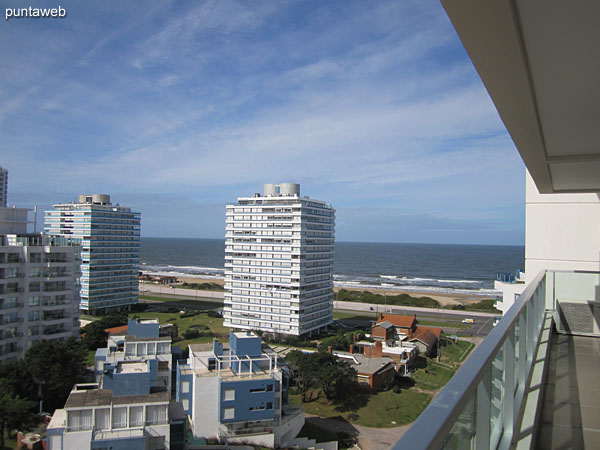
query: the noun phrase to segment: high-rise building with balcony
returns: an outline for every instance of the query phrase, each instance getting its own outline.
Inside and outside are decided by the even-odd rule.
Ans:
[[[252,329],[275,333],[302,335],[327,327],[333,321],[333,271],[335,211],[332,206],[323,201],[300,196],[300,185],[292,183],[264,184],[264,194],[238,198],[238,203],[227,205],[226,220],[224,327]]]
[[[27,209],[19,208],[0,208],[0,362],[22,358],[25,352],[35,341],[43,339],[62,339],[79,336],[79,269],[81,248],[77,239],[44,235],[40,233],[27,233]]]
[[[0,207],[6,207],[7,205],[7,198],[8,176],[8,171],[0,166]]]
[[[96,194],[92,195],[80,195],[78,202],[54,205],[52,210],[46,211],[45,218],[45,232],[52,235],[80,238],[82,247],[81,260],[81,294],[80,309],[90,314],[102,314],[114,310],[130,309],[131,305],[138,302],[139,244],[140,236],[140,213],[132,211],[130,207],[111,204],[109,195]]]
[[[517,278],[501,277],[499,285],[504,285],[506,295],[501,303],[505,315],[394,448],[430,449],[451,448],[501,449],[518,448],[569,449],[600,448],[598,375],[600,370],[600,153],[598,125],[598,79],[600,75],[600,28],[597,23],[600,15],[600,3],[593,1],[578,2],[501,0],[490,2],[471,0],[441,0],[518,150],[527,168],[526,201],[525,274]]]

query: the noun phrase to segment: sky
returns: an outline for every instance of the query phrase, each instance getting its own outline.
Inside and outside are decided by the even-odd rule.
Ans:
[[[23,207],[49,208],[52,204],[76,200],[78,194],[102,193],[142,214],[142,236],[224,238],[225,204],[261,191],[264,183],[300,182],[302,194],[329,202],[336,208],[336,240],[343,241],[523,245],[525,167],[439,1],[321,1],[313,0],[259,1],[123,0],[83,1],[4,0],[0,1],[0,165],[9,171],[8,202]],[[7,8],[60,6],[66,10],[65,18],[5,18]]]

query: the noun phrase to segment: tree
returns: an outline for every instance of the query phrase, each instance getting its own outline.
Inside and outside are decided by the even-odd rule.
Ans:
[[[101,321],[94,321],[87,325],[86,326],[84,332],[85,334],[82,339],[83,344],[90,350],[94,350],[98,348],[106,346],[108,333],[105,330],[105,328]]]
[[[18,428],[30,422],[33,415],[33,410],[37,404],[33,401],[8,394],[10,393],[6,393],[0,396],[0,448],[5,449],[5,430]]]
[[[5,363],[0,365],[0,449],[4,449],[5,445],[5,430],[17,428],[28,422],[33,415],[33,411],[37,402],[21,397],[28,393],[31,394],[31,379],[29,375],[26,371],[22,361],[16,361]]]
[[[306,395],[311,388],[315,387],[316,383],[314,360],[311,354],[305,354],[298,350],[292,350],[286,355],[286,359],[292,380],[293,380],[302,398],[302,402],[307,402]]]
[[[356,379],[356,371],[345,361],[331,354],[324,352],[319,352],[314,355],[317,370],[315,376],[317,385],[321,388],[327,399],[331,400],[339,398],[344,389]]]
[[[320,388],[328,400],[339,398],[345,387],[354,382],[356,375],[356,371],[346,362],[327,352],[319,352],[308,354],[303,353],[297,350],[293,350],[287,354],[286,361],[290,370],[290,374],[302,396],[302,403],[307,401],[306,394],[313,388]]]
[[[83,378],[86,371],[85,359],[87,351],[84,345],[78,340],[71,338],[65,341],[51,340],[38,341],[27,350],[24,357],[24,365],[36,384],[41,386],[41,398],[44,403],[44,409],[52,411],[63,406],[73,386]]]

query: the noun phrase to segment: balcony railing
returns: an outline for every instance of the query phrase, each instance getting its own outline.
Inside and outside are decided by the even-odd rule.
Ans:
[[[546,313],[547,297],[547,273],[541,272],[529,285],[490,334],[471,355],[455,375],[410,428],[394,448],[429,449],[508,449],[519,437],[526,404],[530,404],[530,388],[534,371],[539,372],[537,364],[540,338],[547,324],[551,322],[551,315]]]

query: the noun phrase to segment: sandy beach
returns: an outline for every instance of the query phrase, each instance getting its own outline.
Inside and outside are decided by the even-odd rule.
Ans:
[[[436,300],[445,306],[448,305],[462,304],[476,302],[491,297],[484,297],[461,294],[446,294],[432,293],[424,291],[416,291],[408,290],[404,291],[395,289],[391,290],[362,287],[334,287],[334,293],[341,289],[361,291],[368,291],[376,294],[387,295],[397,295],[405,293],[415,297],[427,296]],[[223,278],[182,277],[177,277],[179,282],[198,283],[216,283],[224,286]]]

